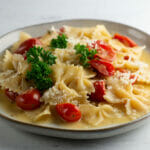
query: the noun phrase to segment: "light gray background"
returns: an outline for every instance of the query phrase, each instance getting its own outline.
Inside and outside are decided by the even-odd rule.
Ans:
[[[73,0],[10,0],[0,0],[0,35],[5,34],[5,33],[14,29],[28,25],[40,23],[44,22],[48,22],[62,19],[79,18],[91,18],[111,20],[119,22],[128,24],[143,30],[150,33],[150,0]],[[83,141],[66,140],[53,138],[37,135],[35,135],[15,129],[9,126],[4,122],[0,119],[0,150],[54,150],[93,150],[150,150],[150,121],[144,126],[134,131],[121,135],[105,139],[95,140]]]

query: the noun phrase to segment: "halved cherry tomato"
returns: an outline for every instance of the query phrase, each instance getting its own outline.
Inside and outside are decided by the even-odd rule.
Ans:
[[[92,48],[96,49],[98,53],[94,56],[97,57],[101,59],[103,59],[109,61],[113,61],[115,59],[116,55],[116,54],[113,48],[105,42],[100,40],[97,40],[96,42],[91,45],[93,46],[88,46],[89,49],[94,49]]]
[[[129,47],[134,47],[138,45],[134,42],[134,41],[127,37],[119,34],[117,33],[116,33],[113,38],[118,40],[124,44],[125,45]]]
[[[89,95],[90,100],[98,102],[100,102],[104,100],[103,96],[105,95],[106,91],[105,87],[105,83],[102,79],[101,81],[96,81],[93,83],[95,90],[95,92],[93,93],[91,93],[90,97]]]
[[[115,71],[115,69],[113,65],[109,62],[101,60],[95,60],[97,59],[93,60],[89,61],[89,62],[93,68],[94,68],[100,73],[103,75],[107,76],[111,76],[114,75]]]
[[[56,110],[57,112],[60,116],[62,118],[66,121],[69,122],[74,122],[78,121],[81,117],[81,113],[79,109],[76,105],[69,103],[65,103],[61,104],[57,104],[56,106]]]
[[[16,97],[16,102],[17,106],[23,109],[24,110],[31,110],[35,109],[39,107],[41,103],[40,100],[40,92],[36,89],[31,89],[27,91],[27,92]]]
[[[31,38],[27,40],[20,44],[19,48],[14,52],[18,54],[22,54],[22,55],[26,52],[31,48],[36,45],[37,47],[37,45],[41,46],[42,45],[41,41],[37,38]]]
[[[15,100],[18,95],[18,93],[11,91],[8,90],[10,89],[5,89],[5,95],[10,99],[13,101],[15,101]]]

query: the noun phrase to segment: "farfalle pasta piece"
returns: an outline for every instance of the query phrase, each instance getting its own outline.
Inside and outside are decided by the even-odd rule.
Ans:
[[[3,67],[3,71],[9,70],[13,70],[17,72],[19,74],[23,74],[24,76],[26,72],[29,67],[29,65],[22,55],[17,54],[13,54],[9,51],[7,50],[4,56],[3,62],[3,66],[1,67]]]
[[[9,70],[3,73],[0,73],[0,85],[2,89],[9,89],[9,90],[14,92],[21,93],[27,90],[27,88],[28,90],[30,86],[28,85],[30,85],[22,76],[17,73],[16,73],[11,70]]]
[[[69,37],[73,37],[77,39],[83,40],[84,39],[88,39],[86,38],[91,39],[92,38],[92,34],[94,30],[94,28],[81,28],[68,26],[64,26],[65,32],[65,34]]]
[[[131,70],[136,70],[140,69],[140,67],[144,65],[144,66],[147,65],[143,62],[142,62],[139,60],[141,56],[142,52],[144,48],[145,47],[139,47],[135,48],[122,48],[119,52],[117,49],[116,54],[117,54],[116,58],[113,63],[115,68],[125,68]]]
[[[29,83],[25,80],[25,76],[28,68],[30,67],[27,62],[26,59],[25,61],[22,55],[14,54],[12,54],[8,49],[4,55],[4,57],[2,63],[2,72],[0,72],[0,85],[2,88],[3,89],[7,89],[7,88],[12,91],[16,92],[21,93],[28,89],[30,87],[30,83]]]
[[[145,48],[145,46],[140,47],[140,46],[132,48],[128,47],[127,47],[123,44],[117,40],[113,39],[110,39],[108,43],[116,50],[116,58],[113,63],[116,69],[117,68],[125,68],[131,70],[137,70],[141,67],[142,63],[143,65],[144,63],[140,61],[141,56],[143,51]]]
[[[133,93],[134,95],[138,95],[142,96],[146,98],[149,98],[150,96],[149,89],[149,85],[139,84],[134,84],[133,87]]]
[[[127,111],[127,112],[131,112],[130,108],[126,106],[130,106],[132,108],[146,113],[148,110],[148,108],[141,100],[134,96],[133,92],[133,88],[131,83],[127,79],[126,77],[126,81],[127,80],[126,82],[124,78],[123,80],[116,78],[118,77],[111,77],[107,80],[107,84],[112,87],[106,90],[106,95],[104,96],[105,100],[109,102],[110,103],[121,103],[125,104]],[[130,102],[130,105],[129,104]]]
[[[56,62],[59,63],[74,64],[79,64],[79,60],[77,55],[75,54],[75,50],[73,49],[67,49],[59,50],[61,49],[57,49],[54,51],[54,55],[57,57]]]
[[[37,115],[36,116],[34,119],[34,121],[37,121],[49,119],[51,116],[50,105],[48,105],[41,111],[43,112],[41,112]]]
[[[119,113],[118,109],[111,106],[107,104],[100,104],[97,106],[92,105],[88,103],[89,104],[81,104],[79,107],[82,113],[82,120],[88,124],[94,126],[100,125],[100,124],[106,120],[111,118],[114,119],[112,118],[117,118]],[[90,113],[87,111],[90,110]]]
[[[87,104],[81,104],[79,107],[81,111],[82,115],[82,120],[88,124],[94,126],[96,126],[101,123],[104,119],[103,114],[102,116],[101,108],[99,107],[93,106],[95,105]],[[90,109],[90,114],[89,112]]]
[[[97,25],[94,30],[92,34],[92,38],[94,39],[107,41],[108,43],[109,39],[111,39],[111,35],[105,27],[104,25]]]
[[[5,70],[12,70],[14,68],[12,63],[13,57],[12,53],[9,51],[7,49],[4,55],[4,57],[2,61],[2,68],[3,72]]]
[[[93,90],[94,92],[94,88],[92,82],[85,77],[85,75],[84,70],[82,66],[78,66],[63,64],[63,63],[61,64],[55,64],[52,66],[53,72],[52,74],[53,78],[54,79],[56,83],[61,81],[65,81],[64,82],[68,87],[73,89],[79,92],[84,91],[88,91],[86,92],[90,94]],[[56,67],[57,69],[57,70],[55,69]]]
[[[29,119],[33,121],[31,122],[36,122],[40,121],[45,118],[46,120],[49,115],[50,118],[51,114],[50,105],[43,105],[38,109],[37,109],[30,111],[25,111],[25,113],[26,117],[31,118]]]
[[[145,48],[145,46],[143,46],[133,47],[133,48],[125,46],[124,44],[119,41],[115,39],[110,39],[108,42],[111,47],[117,50],[117,52],[121,52],[127,55],[131,54],[133,57],[136,56],[137,56],[138,59],[140,59],[140,55],[141,56],[143,51]]]
[[[113,118],[118,117],[119,111],[118,109],[108,104],[103,104],[101,105],[100,103],[99,107],[101,107],[101,109],[102,113],[105,118]]]
[[[77,101],[73,100],[78,97],[79,97],[79,94],[74,90],[69,88],[62,82],[61,82],[57,84],[56,85],[49,89],[45,92],[44,93],[42,97],[41,96],[41,101],[42,101],[46,104],[54,105],[62,103],[68,103],[72,102],[73,103],[77,103]]]
[[[144,67],[144,65],[142,66],[141,67],[137,73],[137,82],[143,84],[150,84],[150,76],[148,72],[150,71],[150,69],[147,65],[147,67]]]
[[[20,44],[25,41],[33,37],[30,37],[32,36],[27,33],[25,32],[20,32],[19,42],[18,40],[16,43],[15,42],[11,48],[12,53],[13,52],[16,51]]]
[[[90,94],[94,89],[92,82],[85,76],[85,71],[83,71],[83,67],[82,67],[60,63],[59,63],[52,66],[53,72],[52,76],[55,82],[55,84],[52,88],[47,90],[44,94],[42,98],[46,103],[51,103],[55,104],[64,102],[81,103],[86,103],[87,101],[87,94]],[[56,68],[57,68],[57,70],[53,69]],[[90,72],[86,73],[89,74],[90,74]]]

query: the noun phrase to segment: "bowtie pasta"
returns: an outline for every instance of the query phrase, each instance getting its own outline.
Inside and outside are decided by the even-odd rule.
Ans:
[[[140,46],[128,37],[117,33],[113,35],[102,25],[97,25],[96,27],[86,28],[75,28],[77,27],[64,26],[59,29],[51,28],[45,35],[34,38],[29,34],[22,32],[20,34],[20,39],[8,50],[1,56],[0,65],[0,69],[1,105],[13,116],[21,120],[38,124],[42,124],[46,122],[48,124],[52,123],[69,128],[92,128],[128,122],[144,115],[150,111],[150,77],[149,72],[150,70],[148,56],[150,56],[146,51],[144,46]]]

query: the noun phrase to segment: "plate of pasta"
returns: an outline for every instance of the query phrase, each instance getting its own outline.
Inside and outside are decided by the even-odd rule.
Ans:
[[[8,121],[10,125],[14,125],[24,130],[40,134],[58,137],[78,139],[87,139],[107,137],[129,131],[145,123],[149,115],[150,109],[150,54],[148,50],[150,49],[150,39],[149,35],[135,28],[118,23],[100,20],[68,20],[41,24],[22,28],[8,33],[0,38],[0,98],[0,115],[4,120]]]

